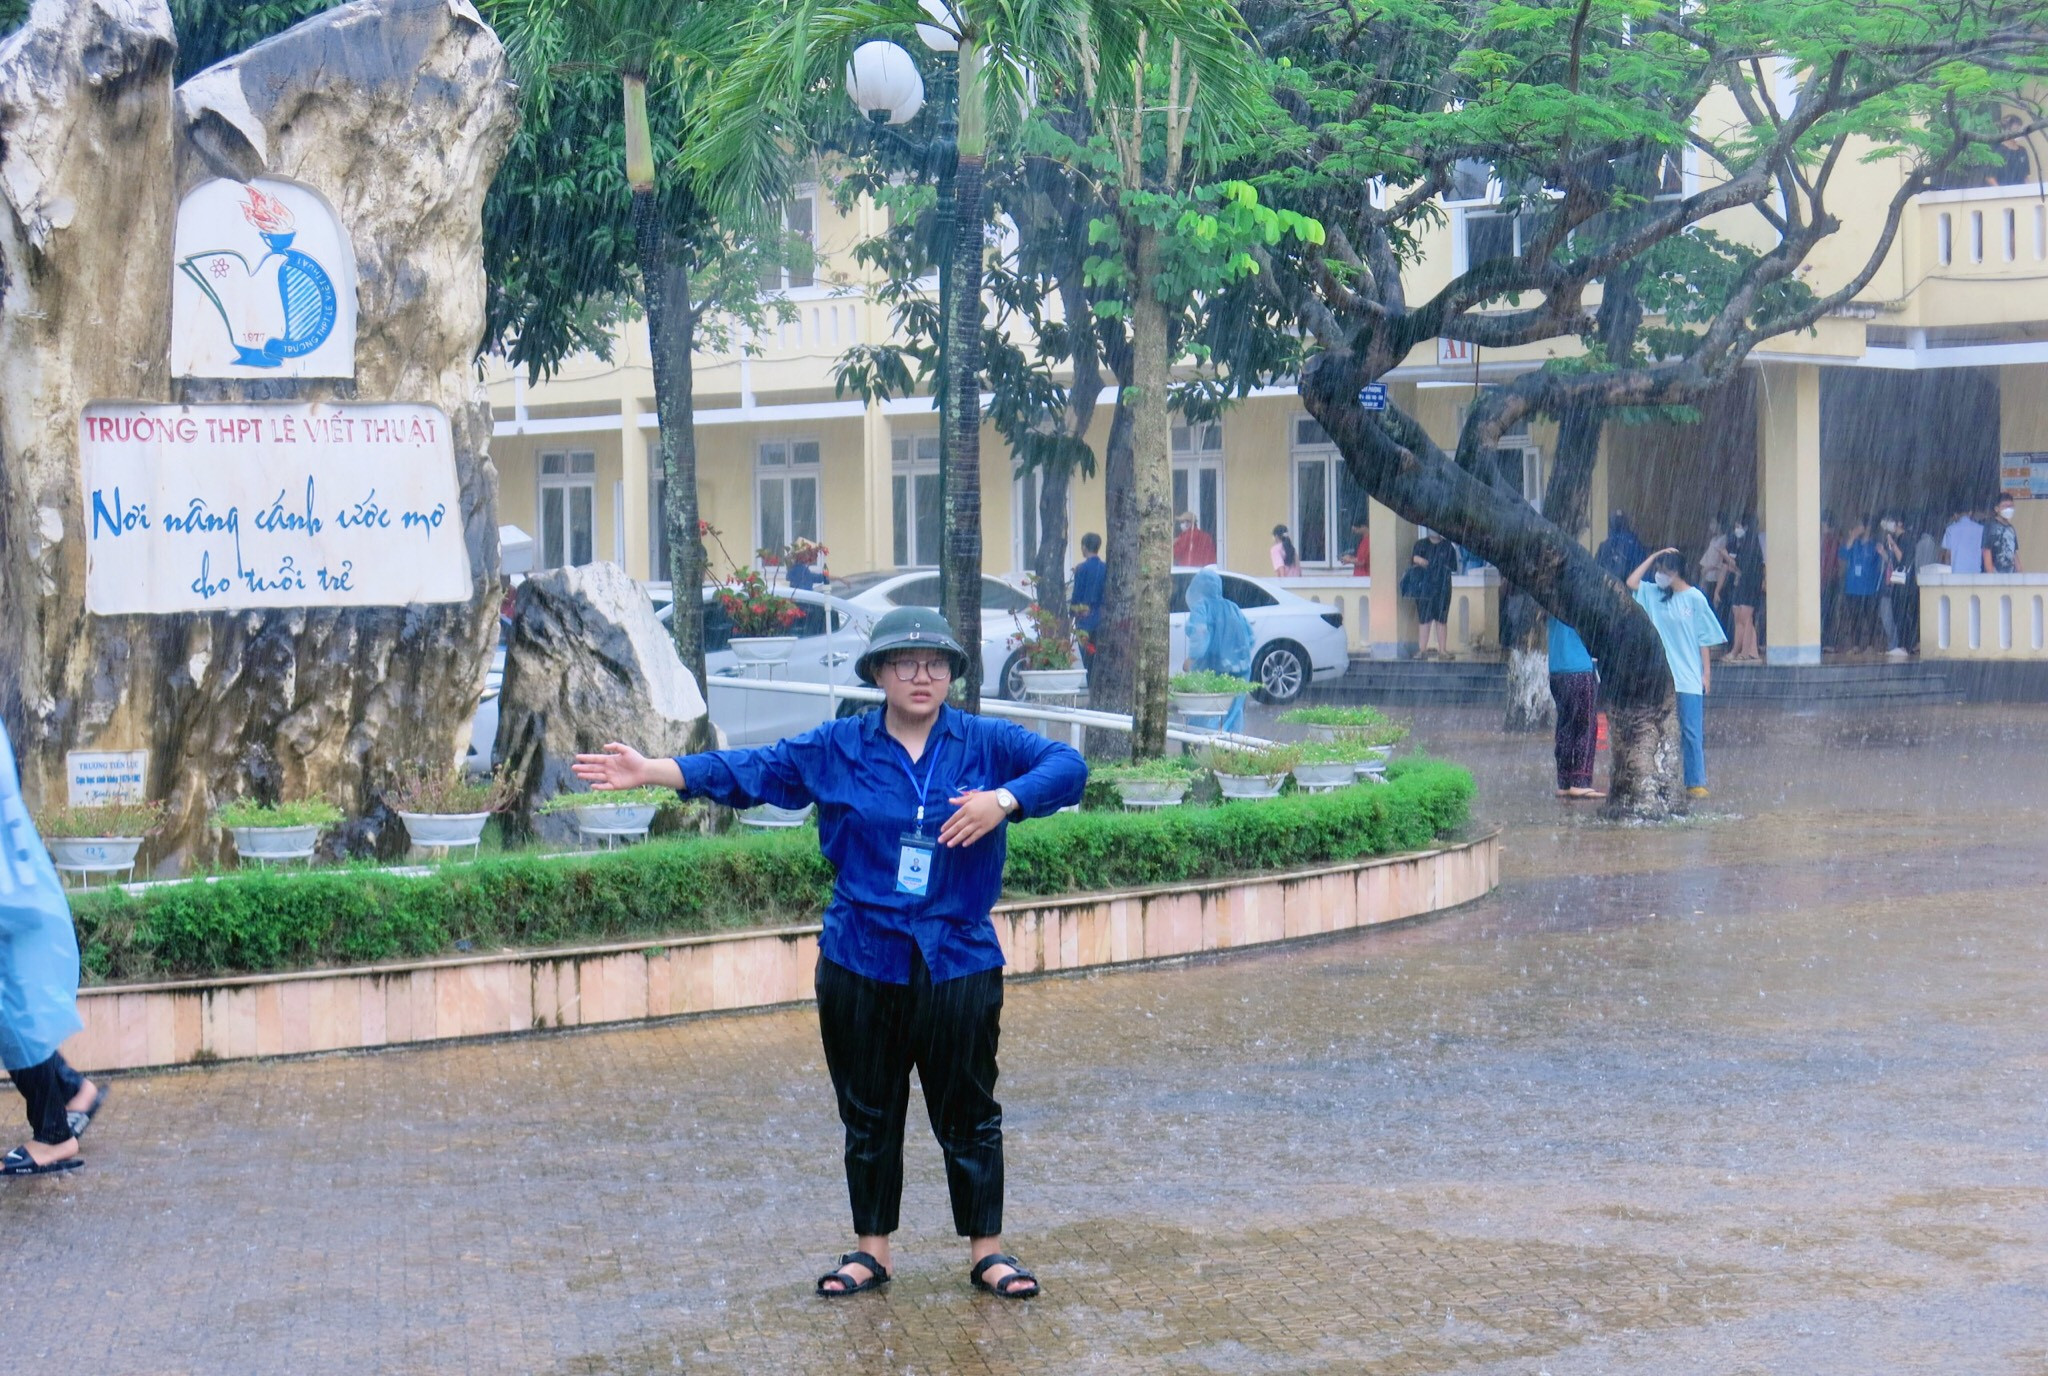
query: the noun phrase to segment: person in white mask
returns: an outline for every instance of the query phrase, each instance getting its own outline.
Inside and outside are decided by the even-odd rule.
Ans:
[[[1728,639],[1705,596],[1683,578],[1683,561],[1676,548],[1666,548],[1649,555],[1630,575],[1626,584],[1659,632],[1676,692],[1685,786],[1690,797],[1709,796],[1703,744],[1704,700],[1711,683],[1709,648]],[[1644,574],[1653,572],[1653,587],[1643,585]]]
[[[1992,514],[1992,520],[1983,528],[1982,573],[2020,573],[2018,541],[2013,522],[2015,511],[2014,498],[2009,491],[2000,494]]]

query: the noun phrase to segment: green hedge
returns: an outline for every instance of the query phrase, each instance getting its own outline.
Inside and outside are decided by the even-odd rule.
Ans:
[[[797,831],[669,840],[568,859],[518,855],[445,866],[428,878],[404,878],[369,868],[247,873],[126,894],[116,888],[77,896],[72,902],[88,977],[103,982],[264,971],[445,955],[466,947],[534,946],[701,933],[814,921],[829,898],[833,875],[809,828]],[[1022,897],[1210,879],[1420,848],[1465,822],[1474,787],[1469,773],[1445,763],[1409,759],[1390,766],[1389,785],[1204,808],[1065,814],[1011,830],[1005,895]]]

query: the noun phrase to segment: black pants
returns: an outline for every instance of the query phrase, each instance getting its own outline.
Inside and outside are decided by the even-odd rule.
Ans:
[[[9,1071],[15,1086],[27,1100],[27,1118],[35,1140],[46,1145],[61,1145],[71,1140],[74,1135],[68,1122],[67,1105],[83,1088],[84,1077],[67,1063],[61,1054],[54,1054],[37,1066]]]
[[[1597,676],[1592,672],[1552,673],[1549,681],[1556,709],[1554,751],[1558,789],[1590,788],[1593,780],[1597,741]]]
[[[816,982],[823,1047],[845,1129],[844,1159],[856,1235],[890,1235],[898,1226],[910,1071],[916,1068],[934,1133],[942,1149],[956,1229],[962,1237],[995,1236],[1002,1228],[1003,1175],[1001,1108],[994,1095],[1003,982],[1000,968],[935,983],[920,954],[914,954],[910,982],[901,986],[868,978],[820,957]]]
[[[1851,651],[1878,647],[1882,637],[1877,594],[1845,594],[1842,600],[1844,605],[1842,643]]]

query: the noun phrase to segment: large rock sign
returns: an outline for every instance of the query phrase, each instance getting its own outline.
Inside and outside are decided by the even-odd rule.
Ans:
[[[63,802],[71,752],[144,751],[147,793],[169,799],[171,820],[155,851],[165,868],[209,852],[208,813],[234,795],[325,797],[360,815],[395,764],[454,760],[480,691],[500,594],[490,420],[471,373],[484,319],[480,208],[517,118],[501,46],[466,0],[359,0],[314,18],[172,89],[175,36],[165,0],[38,0],[27,23],[0,47],[0,639],[0,706],[21,750],[31,802]],[[172,349],[173,286],[213,312],[215,365],[197,345]],[[195,197],[225,224],[246,216],[243,236],[173,243],[180,205]],[[383,473],[437,464],[395,502],[369,493]]]

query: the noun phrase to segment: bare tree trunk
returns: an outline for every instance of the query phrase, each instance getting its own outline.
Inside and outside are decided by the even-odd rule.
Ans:
[[[1171,425],[1168,402],[1170,354],[1167,311],[1156,290],[1163,269],[1158,232],[1140,225],[1135,231],[1134,271],[1130,299],[1135,400],[1132,430],[1133,466],[1132,497],[1136,539],[1136,585],[1133,606],[1135,651],[1132,752],[1139,758],[1159,756],[1165,751],[1169,677],[1172,523]]]
[[[1040,492],[1038,504],[1038,541],[1032,553],[1032,570],[1035,594],[1040,606],[1056,615],[1059,633],[1071,638],[1073,631],[1066,563],[1070,534],[1067,523],[1067,501],[1071,477],[1071,464],[1050,462],[1040,469]]]
[[[1674,695],[1666,690],[1660,703],[1609,706],[1611,769],[1607,815],[1648,821],[1662,819],[1678,809],[1681,777]]]
[[[1504,730],[1531,732],[1549,729],[1554,722],[1555,707],[1548,688],[1547,618],[1535,600],[1517,584],[1503,586],[1502,643],[1507,652],[1508,706]],[[1576,537],[1585,524],[1592,480],[1605,420],[1604,408],[1589,405],[1574,408],[1561,418],[1557,451],[1545,490],[1543,511],[1547,519],[1570,537]]]
[[[1139,576],[1133,435],[1134,426],[1128,379],[1119,379],[1126,384],[1120,388],[1103,459],[1106,516],[1105,560],[1107,567],[1104,608],[1098,631],[1098,653],[1090,695],[1091,703],[1107,711],[1130,712],[1135,698],[1137,660],[1135,642],[1136,611]],[[1087,751],[1093,758],[1112,759],[1126,756],[1132,750],[1132,737],[1120,732],[1090,731]]]
[[[670,632],[680,658],[701,686],[705,686],[702,587],[706,560],[701,537],[695,437],[692,358],[696,315],[690,296],[689,249],[661,219],[656,193],[646,190],[634,193],[634,210],[659,430],[659,463],[666,487],[662,516],[669,552],[668,572],[674,598]]]
[[[942,564],[942,611],[968,656],[963,707],[978,712],[982,685],[981,639],[982,508],[980,462],[980,395],[983,259],[982,204],[984,159],[961,155],[954,181],[955,227],[947,319],[942,322],[946,376],[944,404],[946,434]]]

